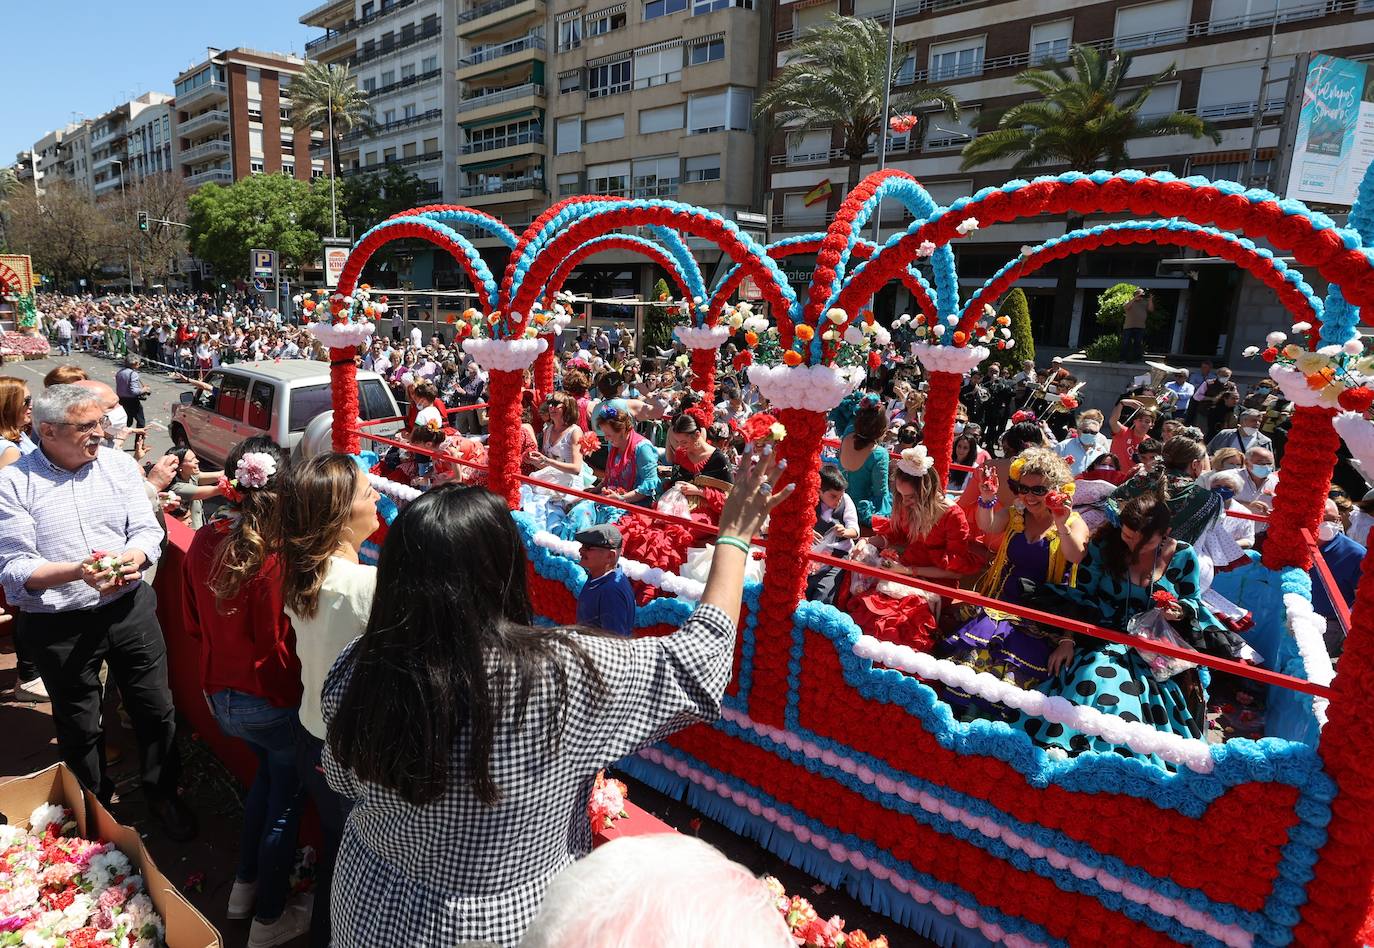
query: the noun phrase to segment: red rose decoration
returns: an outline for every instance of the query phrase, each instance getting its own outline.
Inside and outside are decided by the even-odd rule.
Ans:
[[[875,350],[871,350],[868,354],[868,368],[871,370],[877,370],[881,365],[881,354]]]
[[[1063,407],[1067,410],[1071,411],[1077,408],[1079,404],[1078,400],[1076,398],[1069,396],[1062,396],[1060,400]]]
[[[1278,354],[1278,350],[1274,347],[1268,347],[1261,354],[1261,358],[1268,363],[1272,363],[1276,361]]]
[[[753,363],[753,353],[748,350],[743,350],[736,354],[731,362],[736,371],[741,371],[745,368]]]
[[[1342,391],[1338,397],[1339,406],[1346,410],[1361,413],[1367,411],[1374,402],[1374,390],[1364,386],[1358,386]]]
[[[601,446],[600,441],[597,435],[591,432],[584,432],[581,437],[579,442],[581,449],[584,454],[591,454],[596,452]]]
[[[746,419],[741,429],[746,441],[753,442],[769,439],[772,426],[777,422],[775,417],[769,414],[755,414]]]
[[[1156,608],[1163,609],[1178,604],[1178,599],[1174,594],[1166,590],[1157,590],[1152,595],[1152,600]]]

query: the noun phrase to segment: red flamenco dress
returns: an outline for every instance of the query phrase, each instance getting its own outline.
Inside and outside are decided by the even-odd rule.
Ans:
[[[881,582],[872,590],[849,598],[846,610],[863,632],[881,640],[909,646],[920,651],[929,652],[933,650],[937,618],[925,593],[913,589],[910,594],[901,597],[890,595],[894,582]],[[931,567],[966,575],[976,573],[983,566],[963,508],[951,504],[925,537],[911,541],[898,531],[891,520],[884,524],[880,533],[887,541],[887,550],[901,549],[897,562],[907,568]]]
[[[663,520],[644,514],[628,513],[616,523],[623,537],[622,556],[675,574],[685,562],[690,547],[703,545],[709,534],[692,530],[676,522]],[[663,481],[665,489],[678,482],[689,482],[702,473],[723,480],[730,480],[730,473],[720,452],[714,451],[699,464],[694,465],[685,457],[679,458]],[[701,488],[701,495],[691,499],[693,506],[690,516],[693,521],[715,527],[723,508],[725,493],[714,488]],[[654,598],[654,589],[635,582],[639,601],[643,604]]]

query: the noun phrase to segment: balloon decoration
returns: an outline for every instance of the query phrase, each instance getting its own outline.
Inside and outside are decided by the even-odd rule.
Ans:
[[[1304,532],[1315,528],[1335,454],[1335,405],[1302,402],[1295,415],[1264,559],[1244,603],[1278,631],[1277,668],[1313,683],[1298,705],[1304,739],[1171,740],[1144,723],[1101,713],[1090,722],[1067,700],[1007,688],[997,679],[864,637],[844,613],[803,599],[818,487],[817,462],[829,412],[862,381],[853,353],[879,332],[868,305],[889,280],[902,279],[918,299],[913,354],[930,373],[925,433],[933,457],[947,465],[959,387],[965,374],[1004,338],[998,328],[978,329],[986,305],[1045,262],[1100,247],[1158,243],[1201,249],[1254,273],[1306,329],[1305,349],[1346,345],[1374,295],[1369,179],[1345,229],[1300,204],[1236,184],[1129,171],[1065,174],[1009,183],[938,208],[914,178],[886,169],[851,190],[827,230],[762,247],[714,213],[677,202],[590,196],[562,199],[509,241],[509,260],[498,284],[448,225],[479,226],[464,208],[442,207],[409,211],[367,233],[347,265],[340,293],[350,293],[366,258],[389,238],[422,236],[466,260],[490,301],[486,337],[464,342],[491,375],[490,487],[517,504],[516,438],[523,375],[545,340],[528,338],[532,320],[580,262],[603,248],[639,251],[669,271],[688,302],[682,338],[694,340],[693,365],[714,372],[714,346],[744,324],[729,299],[747,275],[755,281],[766,305],[769,340],[741,362],[786,431],[777,449],[789,462],[783,480],[799,487],[773,515],[761,583],[746,586],[733,674],[720,720],[688,729],[618,765],[879,911],[943,944],[1232,946],[1352,943],[1372,904],[1374,846],[1368,845],[1374,797],[1364,745],[1374,724],[1374,580],[1364,579],[1329,707],[1323,689],[1332,678],[1311,611]],[[961,305],[952,246],[983,228],[1042,214],[1131,214],[1025,248]],[[1050,755],[1003,721],[958,721],[931,683],[939,680],[1000,700],[1053,726],[1090,723],[1096,738],[1170,761],[1089,751],[1069,759]],[[551,541],[524,513],[512,513],[526,541],[535,611],[549,620],[569,622],[584,578],[568,544]],[[637,626],[658,635],[681,623],[692,607],[692,589],[661,576],[660,595],[639,608]],[[713,242],[735,266],[713,287],[704,287],[683,256],[688,236]],[[878,247],[859,236],[885,199],[899,201],[916,220]],[[776,262],[804,252],[818,255],[806,294],[794,294]],[[1326,300],[1259,242],[1267,242],[1333,284]],[[348,379],[335,388],[337,417],[347,417]]]

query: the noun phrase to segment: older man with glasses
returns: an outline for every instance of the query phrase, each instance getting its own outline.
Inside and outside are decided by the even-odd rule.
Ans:
[[[25,636],[50,697],[61,757],[86,787],[108,802],[115,788],[104,769],[100,668],[106,662],[133,723],[140,749],[142,785],[152,810],[172,839],[187,840],[195,834],[194,817],[177,798],[174,708],[168,686],[165,645],[156,614],[156,595],[141,576],[160,556],[162,531],[148,502],[139,465],[123,453],[103,446],[106,412],[98,393],[74,385],[55,385],[33,400],[33,424],[41,435],[40,448],[0,471],[0,577],[9,603],[25,613]]]

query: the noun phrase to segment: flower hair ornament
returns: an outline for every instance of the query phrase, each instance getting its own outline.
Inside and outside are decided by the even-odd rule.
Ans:
[[[239,460],[235,468],[235,476],[232,480],[222,473],[218,479],[217,486],[219,493],[235,504],[241,502],[244,490],[264,488],[278,471],[275,457],[265,452],[251,452],[243,455]]]
[[[628,414],[628,406],[623,399],[613,399],[598,407],[594,424],[598,425],[605,421],[616,419],[623,414]]]
[[[1022,471],[1024,467],[1025,461],[1021,456],[1013,459],[1009,467],[1009,476],[1013,479],[1019,480]],[[1020,412],[1016,414],[1024,414]]]
[[[1018,424],[1022,422],[1033,422],[1037,420],[1036,415],[1033,411],[1025,410],[1019,410],[1012,415],[1011,420],[1011,424]]]
[[[934,462],[924,445],[916,445],[901,452],[897,465],[898,469],[904,473],[916,478],[923,478],[930,470]]]

